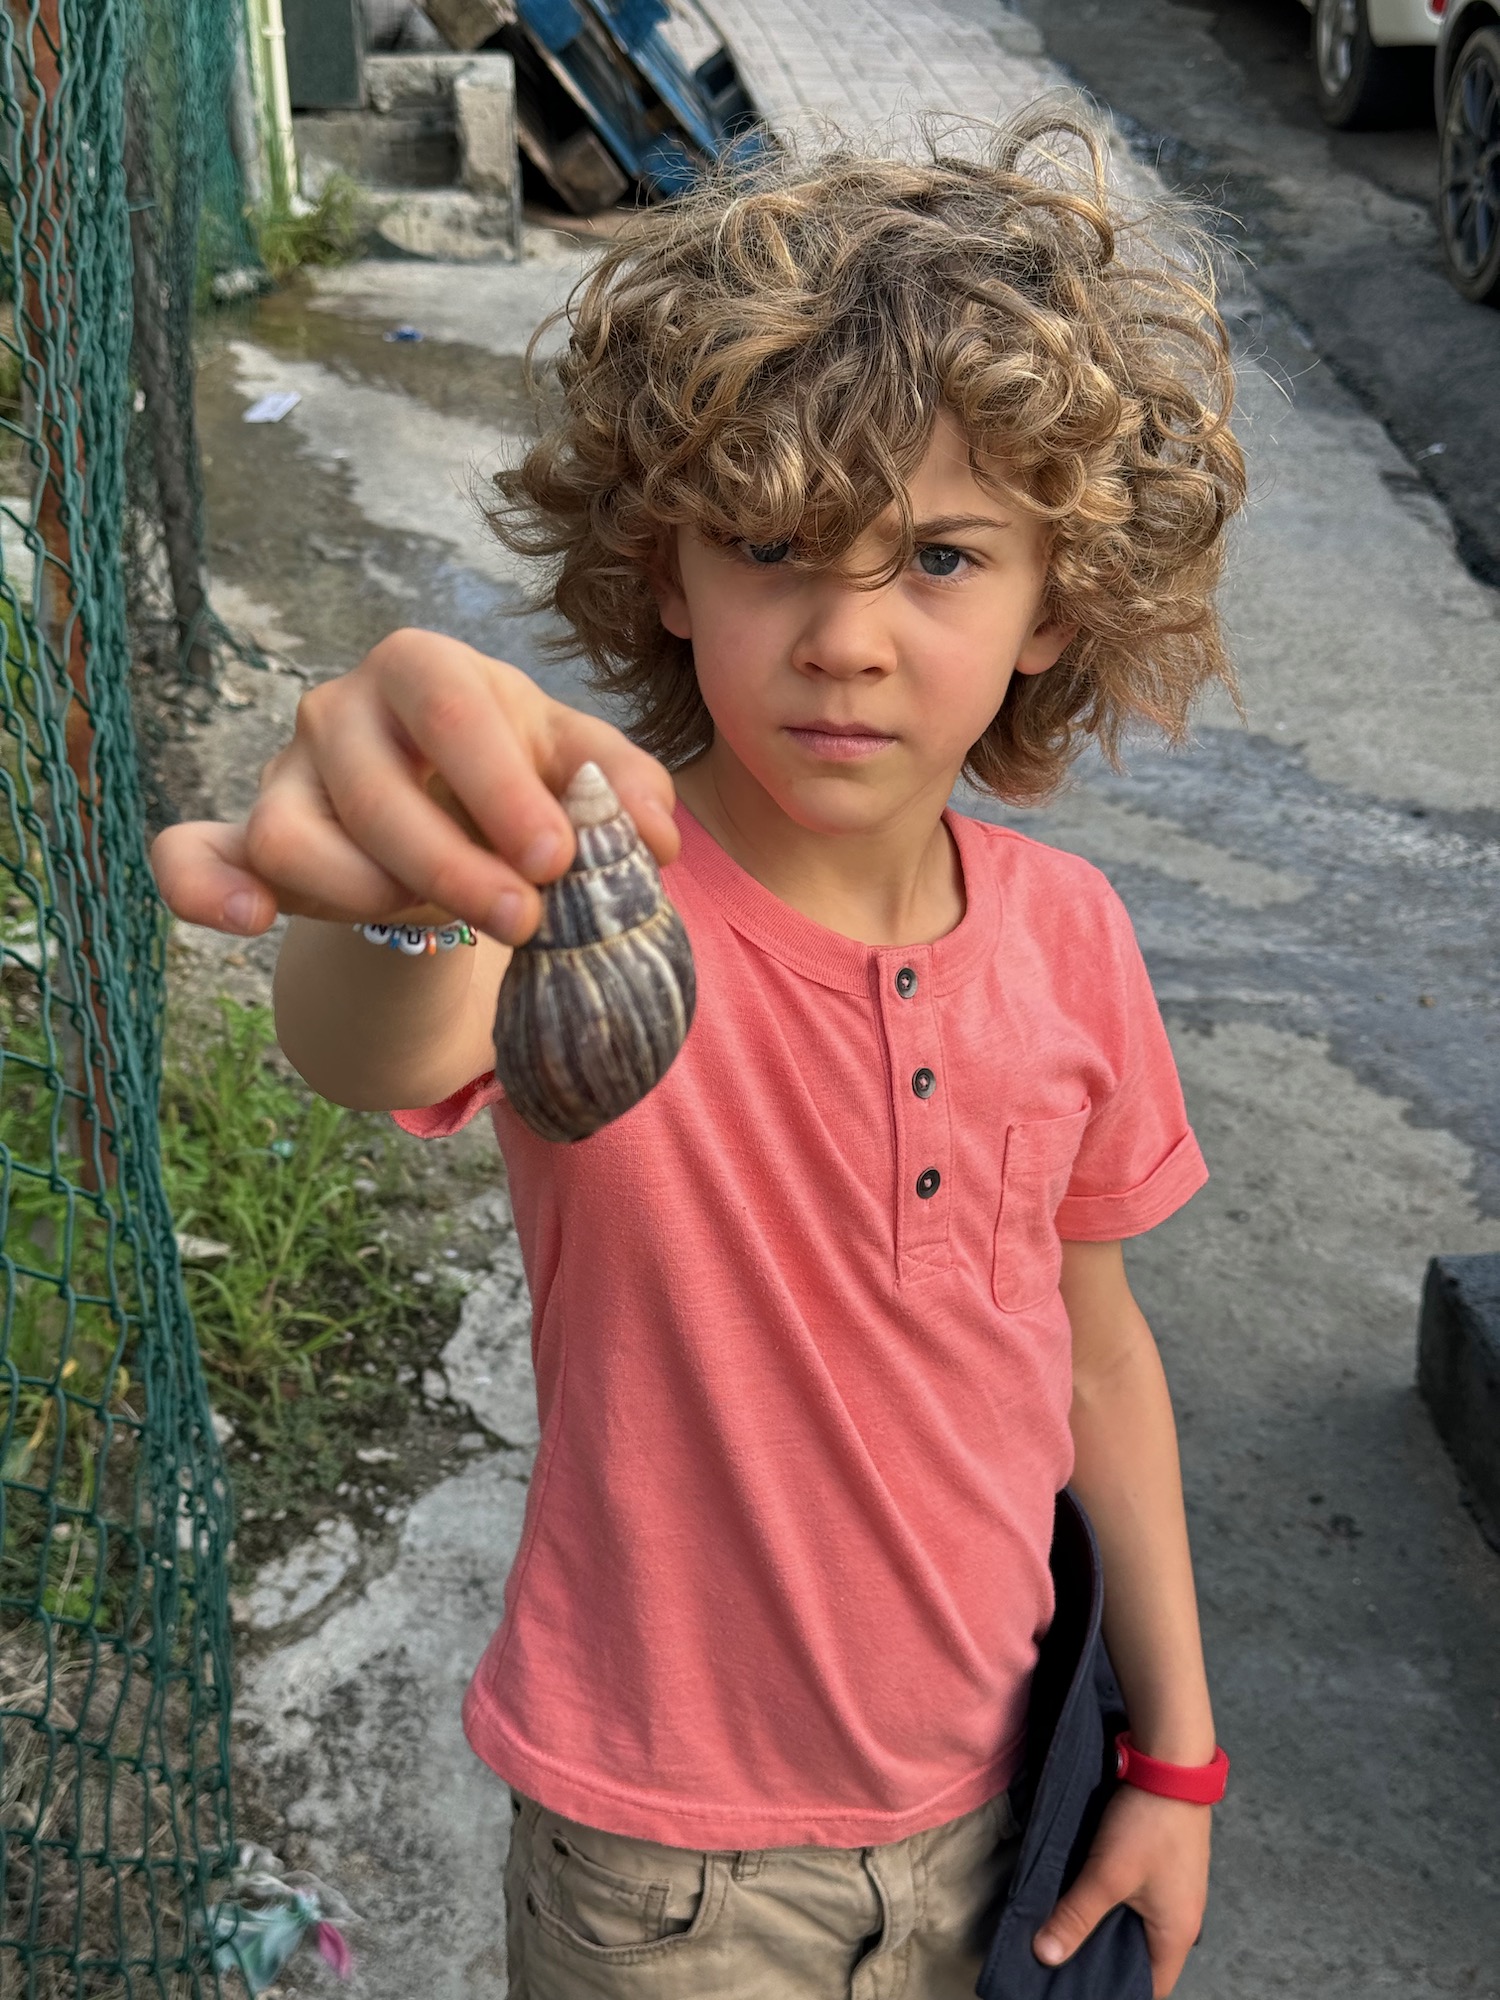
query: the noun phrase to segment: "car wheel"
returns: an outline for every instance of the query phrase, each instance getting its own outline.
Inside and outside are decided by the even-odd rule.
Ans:
[[[1404,47],[1378,47],[1371,37],[1365,0],[1316,0],[1312,29],[1315,84],[1318,106],[1325,123],[1340,129],[1367,129],[1417,122],[1422,117],[1424,84],[1430,90],[1432,58],[1429,50]]]
[[[1440,140],[1439,213],[1444,252],[1454,284],[1465,297],[1477,303],[1500,305],[1500,29],[1484,28],[1463,46],[1448,88]]]

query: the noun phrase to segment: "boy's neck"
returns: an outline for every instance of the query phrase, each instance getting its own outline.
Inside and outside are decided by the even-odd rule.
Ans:
[[[678,793],[686,807],[728,855],[776,898],[809,919],[854,941],[881,947],[928,943],[954,929],[965,910],[962,870],[955,841],[941,818],[946,796],[914,800],[879,825],[852,831],[825,832],[809,829],[793,819],[733,757],[725,756],[718,744],[675,775]]]

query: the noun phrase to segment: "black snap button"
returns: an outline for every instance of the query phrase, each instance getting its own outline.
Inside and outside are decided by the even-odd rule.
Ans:
[[[896,973],[894,983],[898,995],[904,999],[912,996],[917,989],[918,977],[915,971],[909,967],[902,967]]]
[[[921,1172],[916,1182],[916,1192],[919,1198],[926,1199],[932,1197],[939,1189],[941,1178],[939,1171],[933,1167]]]
[[[933,1070],[925,1066],[917,1069],[912,1076],[911,1085],[914,1093],[920,1098],[925,1099],[931,1096],[936,1086],[936,1078]]]

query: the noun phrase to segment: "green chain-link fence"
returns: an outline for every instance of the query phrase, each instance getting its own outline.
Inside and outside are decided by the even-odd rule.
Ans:
[[[0,622],[0,1776],[0,2000],[217,1993],[205,1946],[202,1908],[229,1849],[229,1648],[225,1572],[229,1509],[162,1187],[156,1125],[164,936],[146,862],[130,681],[152,615],[176,638],[155,654],[163,672],[201,644],[201,530],[190,395],[192,302],[215,269],[248,259],[227,132],[236,0],[0,0]]]

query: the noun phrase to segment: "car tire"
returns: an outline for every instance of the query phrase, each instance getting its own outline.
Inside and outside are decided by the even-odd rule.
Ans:
[[[1339,129],[1376,129],[1423,122],[1431,91],[1432,53],[1423,48],[1377,46],[1371,38],[1366,0],[1315,0],[1312,28],[1314,81],[1318,108],[1325,123]]]
[[[1439,142],[1439,222],[1444,253],[1451,279],[1463,296],[1476,303],[1500,307],[1500,28],[1482,28],[1463,45],[1448,85]]]

